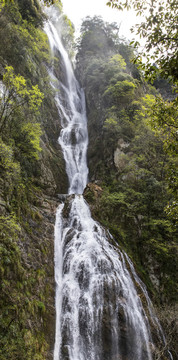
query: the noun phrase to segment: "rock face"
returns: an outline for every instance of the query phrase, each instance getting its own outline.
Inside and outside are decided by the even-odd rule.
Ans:
[[[36,331],[40,331],[44,334],[47,345],[46,354],[46,359],[52,359],[54,343],[55,319],[55,303],[54,305],[55,297],[54,270],[54,264],[53,260],[54,256],[54,227],[56,210],[58,203],[55,199],[42,195],[38,204],[38,206],[33,206],[33,212],[37,214],[37,219],[30,219],[28,220],[31,236],[25,230],[24,235],[24,247],[22,244],[21,252],[24,263],[24,267],[37,274],[40,272],[43,275],[36,277],[37,283],[36,294],[33,295],[44,301],[44,311],[42,308],[41,314],[33,314],[36,316],[35,327]],[[29,321],[33,321],[31,315]],[[35,287],[33,291],[34,294]]]
[[[77,57],[77,72],[78,78],[85,90],[88,120],[89,145],[88,150],[88,158],[90,181],[100,180],[103,190],[101,197],[97,197],[90,187],[86,189],[84,195],[90,204],[94,218],[107,227],[116,240],[134,260],[137,271],[146,285],[154,303],[158,305],[158,314],[161,314],[162,324],[166,331],[171,352],[176,359],[177,350],[175,324],[174,316],[177,297],[175,290],[177,281],[176,268],[176,235],[174,223],[171,224],[170,219],[165,212],[165,208],[170,198],[166,186],[166,156],[161,139],[157,137],[150,127],[145,112],[139,102],[153,94],[139,79],[135,72],[128,72],[129,64],[127,55],[130,50],[121,43],[122,50],[124,47],[126,52],[120,52],[120,48],[112,49],[112,53],[120,53],[128,65],[122,74],[122,68],[111,70],[111,55],[109,47],[102,52],[102,47],[96,32],[103,30],[101,22],[94,18],[82,23],[83,31]],[[134,99],[124,91],[122,100],[120,88],[116,96],[116,88],[129,74],[129,80],[136,85]],[[98,46],[92,48],[94,38]],[[173,323],[168,331],[169,324]],[[106,67],[109,71],[105,72]]]
[[[0,332],[0,359],[5,360],[16,359],[21,360],[48,359],[52,360],[53,356],[55,321],[55,312],[54,303],[55,295],[54,272],[54,229],[56,209],[60,202],[56,194],[67,192],[68,184],[63,156],[58,140],[61,129],[60,118],[54,99],[55,95],[52,89],[47,69],[50,65],[49,49],[47,39],[42,31],[44,15],[36,1],[19,0],[14,2],[7,2],[0,12],[0,57],[1,61],[0,72],[0,79],[3,80],[7,65],[12,67],[13,77],[23,78],[25,83],[38,88],[44,97],[41,108],[36,112],[29,111],[28,104],[17,106],[18,110],[14,110],[12,118],[8,120],[0,139],[0,168],[1,172],[0,185],[0,291],[1,295],[0,302],[1,313]],[[38,146],[38,135],[34,132],[33,123],[38,124],[38,130],[41,126],[42,134],[36,157],[32,156],[36,137]],[[31,127],[32,136],[26,138],[22,130],[27,121]],[[4,88],[1,82],[0,89],[0,106],[2,111]],[[21,98],[14,95],[12,103],[17,101]],[[27,146],[24,151],[23,145],[27,139]],[[13,88],[13,94],[18,90]]]
[[[91,199],[93,195],[95,199],[96,199],[100,197],[102,192],[102,188],[95,183],[88,183],[84,191],[84,197],[91,197]]]
[[[10,359],[14,353],[14,345],[11,347],[18,339],[18,346],[16,350],[19,360],[24,358],[26,352],[28,360],[38,354],[40,359],[43,358],[52,360],[52,356],[54,344],[55,313],[54,300],[55,296],[54,289],[54,231],[55,215],[58,202],[54,199],[42,194],[33,194],[33,202],[28,208],[28,212],[24,213],[20,223],[12,219],[4,206],[2,209],[3,219],[3,223],[0,227],[2,238],[1,247],[2,259],[0,271],[1,283],[1,298],[0,302],[2,319],[1,324],[1,347],[0,354],[2,359]],[[6,348],[6,341],[9,345],[7,352]]]
[[[119,172],[122,172],[127,164],[128,162],[125,158],[125,154],[124,149],[126,149],[128,148],[130,144],[129,143],[124,141],[123,139],[119,139],[118,142],[116,150],[114,152],[114,163]]]
[[[68,185],[68,181],[67,176],[65,170],[65,165],[62,152],[60,147],[56,139],[56,143],[52,146],[50,145],[50,141],[47,137],[46,143],[42,143],[42,150],[40,162],[40,172],[39,185],[47,195],[52,196],[57,196],[58,193],[63,193],[67,192]]]

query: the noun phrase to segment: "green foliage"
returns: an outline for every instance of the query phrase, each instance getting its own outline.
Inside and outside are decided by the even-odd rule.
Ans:
[[[137,15],[144,15],[144,21],[134,27],[135,33],[141,37],[146,39],[145,50],[143,53],[138,55],[137,61],[139,60],[142,67],[145,71],[145,73],[149,78],[154,76],[157,71],[161,72],[163,77],[167,77],[172,76],[174,80],[178,80],[177,65],[178,58],[177,45],[177,4],[175,0],[167,1],[161,0],[157,2],[149,1],[148,2],[136,0],[125,1],[119,0],[110,0],[107,5],[118,8],[119,10],[123,10],[125,8],[129,9],[133,7]],[[143,55],[147,60],[146,64],[141,62]],[[139,42],[135,42],[135,46],[137,46]],[[155,62],[157,66],[153,65]]]
[[[92,207],[94,216],[109,229],[116,239],[120,246],[124,247],[127,252],[134,260],[137,270],[149,288],[150,292],[154,292],[153,286],[148,279],[149,277],[147,271],[149,267],[148,263],[152,260],[158,264],[160,269],[157,275],[160,280],[160,286],[164,294],[173,302],[176,300],[176,274],[175,270],[176,258],[176,229],[172,227],[172,223],[166,218],[163,209],[165,204],[161,202],[163,196],[162,187],[163,185],[154,178],[150,176],[150,172],[143,172],[143,168],[139,175],[135,165],[135,169],[132,167],[132,177],[130,169],[125,169],[124,178],[123,182],[113,180],[109,186],[105,186],[101,196],[96,203],[92,202]],[[161,271],[165,274],[160,275]],[[167,281],[170,277],[171,282]]]
[[[157,137],[163,141],[163,145],[165,153],[168,154],[168,157],[165,169],[166,173],[166,178],[169,190],[172,195],[172,199],[169,203],[166,208],[167,214],[172,217],[173,220],[177,221],[178,215],[176,203],[177,201],[177,187],[178,185],[177,180],[178,176],[177,171],[177,98],[170,102],[170,101],[163,100],[161,96],[146,95],[146,97],[143,97],[139,105],[137,104],[138,107],[135,113],[135,118],[138,122],[142,118],[146,119],[148,125],[152,127]]]
[[[57,0],[44,0],[45,5],[49,6],[55,3]]]
[[[91,180],[99,180],[103,189],[101,197],[96,200],[87,194],[87,198],[91,203],[94,216],[107,227],[118,242],[134,260],[137,269],[152,294],[158,302],[161,298],[160,294],[174,303],[176,295],[175,288],[176,281],[175,268],[176,229],[173,214],[175,215],[176,207],[173,196],[167,189],[167,177],[169,173],[172,185],[172,191],[176,191],[176,167],[173,136],[176,132],[176,121],[174,109],[175,105],[171,108],[171,103],[167,102],[167,126],[165,122],[166,113],[158,102],[164,102],[154,87],[143,82],[143,78],[137,68],[129,62],[133,59],[133,49],[127,43],[115,39],[113,47],[105,47],[105,54],[100,46],[99,33],[99,25],[103,30],[103,25],[100,21],[96,24],[97,19],[87,19],[87,23],[84,23],[84,31],[80,40],[77,69],[81,83],[85,87],[88,112],[88,123],[90,140],[88,154]],[[158,290],[148,277],[153,268],[160,284]],[[160,130],[162,119],[166,130]],[[168,203],[167,213],[164,211]],[[94,28],[97,33],[95,38]],[[166,94],[168,89],[164,89]],[[170,146],[170,150],[165,149]]]
[[[176,98],[172,101],[163,101],[162,97],[157,97],[154,106],[152,107],[151,120],[151,124],[157,134],[163,138],[165,151],[169,156],[169,161],[167,167],[167,180],[170,192],[173,194],[173,204],[177,201],[177,189],[178,183],[177,181],[178,177],[177,168],[178,170],[177,164],[178,166],[177,159],[177,150],[178,152],[177,143],[177,134],[178,124],[177,120],[178,104],[178,98]],[[173,206],[175,214],[175,205],[173,205]],[[178,211],[176,217],[178,219]],[[170,204],[169,209],[170,211]]]
[[[12,66],[6,66],[6,71],[3,77],[4,90],[0,99],[0,128],[2,132],[5,130],[7,131],[7,124],[9,126],[13,125],[11,124],[15,119],[16,114],[23,113],[25,108],[25,116],[27,120],[28,117],[32,117],[37,113],[42,101],[44,95],[40,91],[37,85],[30,88],[27,87],[26,81],[21,75],[15,76],[14,70]]]
[[[40,124],[36,123],[26,123],[22,128],[23,142],[19,146],[22,152],[26,154],[27,158],[32,159],[30,158],[35,158],[37,161],[39,158],[39,152],[42,150],[40,146],[40,137],[42,134],[41,128]]]
[[[125,70],[126,66],[126,63],[124,59],[120,54],[115,54],[117,55],[112,56],[108,63],[108,65],[114,69],[116,71],[118,71],[120,69]]]
[[[7,144],[3,143],[2,139],[0,139],[0,150],[1,168],[3,168],[6,172],[6,170],[9,171],[10,175],[11,173],[14,179],[16,178],[15,174],[17,174],[17,178],[19,176],[20,172],[19,164],[15,162],[14,161],[14,155],[11,147],[6,145]]]
[[[42,100],[44,96],[39,89],[37,85],[30,88],[28,87],[25,79],[21,75],[16,76],[13,68],[13,66],[6,67],[6,71],[3,77],[4,90],[0,99],[0,108],[1,112],[0,121],[0,126],[3,138],[7,140],[7,135],[9,135],[9,129],[11,132],[11,136],[13,136],[15,140],[16,147],[20,150],[22,159],[25,156],[30,159],[39,159],[39,152],[41,151],[40,142],[40,137],[42,133],[40,124],[36,122],[36,117],[39,113],[39,107],[41,106]]]
[[[41,193],[38,187],[41,164],[38,159],[41,151],[40,140],[45,124],[51,118],[56,116],[54,103],[46,66],[49,61],[49,48],[46,36],[40,28],[45,17],[40,8],[38,0],[15,0],[9,1],[0,2],[0,59],[1,63],[0,72],[0,126],[1,130],[0,147],[0,170],[1,174],[0,185],[0,256],[1,260],[0,269],[0,290],[1,294],[0,305],[1,310],[0,321],[0,356],[1,360],[14,359],[40,360],[49,358],[49,340],[46,335],[47,331],[52,332],[48,321],[49,315],[49,299],[53,290],[49,281],[46,286],[50,266],[46,267],[49,248],[47,235],[41,241],[41,233],[46,233],[42,229],[44,218],[39,209],[33,204],[41,204]],[[45,96],[45,102],[42,101]]]
[[[116,84],[112,86],[110,85],[103,95],[105,100],[109,102],[110,104],[127,103],[128,103],[128,101],[132,100],[134,96],[134,91],[135,87],[136,87],[134,83],[127,80],[123,80],[125,81],[117,81]]]
[[[0,307],[1,305],[0,346],[0,356],[2,360],[15,358],[33,360],[31,359],[42,360],[46,355],[47,345],[42,334],[35,332],[33,328],[29,325],[32,320],[35,325],[35,318],[38,317],[37,308],[41,317],[41,312],[45,312],[45,306],[43,302],[37,299],[39,298],[38,290],[33,293],[35,286],[37,286],[37,280],[29,269],[25,265],[21,257],[21,252],[19,244],[22,235],[21,232],[21,226],[19,225],[15,216],[0,216],[0,232],[1,236],[0,247],[0,255],[2,260],[0,266],[1,294]]]
[[[15,216],[9,217],[0,216],[0,232],[2,241],[1,244],[0,252],[2,261],[1,264],[1,280],[4,273],[9,273],[11,268],[15,273],[19,272],[21,274],[23,273],[22,269],[20,265],[20,252],[17,244],[13,241],[18,239],[18,235],[20,231],[20,227],[16,220]]]
[[[1,41],[0,55],[2,64],[4,67],[8,64],[13,65],[16,74],[19,73],[26,78],[30,77],[32,83],[34,84],[38,82],[40,83],[38,76],[39,76],[39,67],[43,70],[43,64],[44,60],[48,61],[49,56],[47,38],[43,31],[40,28],[36,27],[34,23],[29,21],[29,19],[24,19],[22,15],[18,6],[18,2],[9,2],[4,8],[0,20],[0,43]],[[44,77],[46,77],[45,70],[44,68]],[[23,5],[27,2],[22,1]],[[34,19],[34,17],[30,17],[30,19]],[[16,45],[14,48],[14,42]]]
[[[17,212],[18,212],[21,205],[22,200],[23,196],[22,193],[24,189],[22,182],[21,175],[21,170],[20,163],[16,161],[15,161],[13,152],[12,147],[7,145],[3,142],[1,138],[0,139],[0,158],[1,180],[1,191],[3,195],[3,197],[8,205],[9,206],[13,201],[14,196],[16,197],[16,201],[18,204],[17,208]]]
[[[0,0],[0,12],[5,5],[5,0]]]
[[[88,47],[92,52],[99,51],[100,53],[104,55],[103,51],[106,50],[108,53],[108,48],[113,49],[111,48],[116,48],[118,44],[118,36],[119,28],[117,24],[115,23],[105,23],[102,19],[102,18],[98,16],[94,16],[93,18],[89,17],[85,17],[87,18],[83,21],[81,28],[81,33],[83,37],[81,40],[82,40],[82,44],[80,45],[79,43],[79,49],[82,47]],[[91,45],[91,41],[94,40],[93,47]],[[88,46],[86,42],[88,40],[89,41]]]
[[[154,2],[152,1],[145,3],[145,1],[131,0],[125,2],[121,0],[110,0],[107,5],[123,10],[123,8],[129,8],[133,7],[137,15],[144,15],[144,20],[139,25],[135,25],[132,30],[138,35],[146,40],[145,45],[145,51],[140,54],[139,51],[137,56],[134,61],[135,63],[139,64],[140,69],[144,70],[144,75],[147,80],[154,81],[158,75],[174,83],[173,89],[177,88],[178,72],[178,58],[177,43],[178,39],[177,24],[177,4],[175,0]],[[157,96],[152,107],[152,113],[150,113],[150,122],[157,133],[157,135],[163,139],[165,151],[172,157],[167,168],[167,181],[169,189],[172,194],[172,212],[171,209],[171,203],[168,205],[167,210],[170,216],[172,215],[175,220],[178,215],[175,205],[177,201],[177,193],[175,189],[177,186],[177,163],[176,159],[177,153],[177,130],[178,126],[177,119],[177,99],[176,95],[171,102],[170,98],[169,101]],[[133,46],[138,47],[139,43],[136,40]],[[142,63],[142,57],[147,60]]]
[[[135,107],[135,111],[134,118],[136,121],[140,121],[142,119],[148,119],[148,117],[151,117],[151,112],[152,108],[155,103],[155,96],[151,94],[145,94],[147,95],[138,100],[140,101],[133,101],[132,105]],[[147,122],[148,124],[150,123],[148,122]]]
[[[111,118],[107,118],[104,123],[104,128],[108,129],[109,131],[109,129],[113,130],[113,132],[117,131],[118,127],[118,123],[116,119],[116,118],[109,117]]]
[[[74,26],[70,20],[66,15],[63,15],[62,20],[61,28],[60,31],[62,38],[63,41],[66,49],[67,49],[68,53],[71,58],[74,56],[74,50],[75,46],[74,41],[74,33],[75,31]]]
[[[171,154],[175,154],[177,151],[177,133],[178,125],[177,120],[178,102],[178,98],[176,98],[172,101],[164,101],[161,96],[157,96],[154,103],[152,107],[151,119],[151,123],[155,131],[160,132],[162,132],[164,140],[165,147],[167,152]]]
[[[118,35],[119,29],[116,23],[109,24],[104,22],[101,17],[94,16],[93,18],[87,17],[83,22],[81,28],[81,35],[79,39],[77,48],[78,50],[76,58],[78,66],[80,65],[79,76],[81,78],[83,72],[85,73],[86,68],[89,64],[89,59],[90,62],[95,61],[99,59],[102,61],[109,57],[111,58],[113,53],[117,52],[118,47],[119,43]],[[119,61],[112,62],[117,66]],[[125,67],[125,62],[121,64]]]

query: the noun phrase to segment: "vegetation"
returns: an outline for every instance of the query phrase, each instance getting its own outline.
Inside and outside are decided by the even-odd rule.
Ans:
[[[20,246],[18,245],[21,234],[21,229],[15,216],[1,216],[0,221],[0,230],[2,238],[2,242],[0,248],[0,255],[2,259],[0,271],[1,283],[1,301],[0,299],[1,310],[0,343],[1,341],[0,354],[1,359],[11,359],[12,357],[15,359],[44,359],[47,354],[47,346],[42,329],[38,329],[38,332],[35,318],[40,318],[42,312],[45,312],[45,308],[44,304],[41,300],[43,295],[38,288],[38,287],[44,276],[43,271],[38,270],[38,274],[34,270],[29,272],[26,267],[21,258],[21,253]]]
[[[177,43],[178,39],[177,28],[177,4],[175,0],[165,1],[167,0],[160,0],[157,2],[150,1],[146,2],[142,0],[129,0],[125,1],[121,0],[110,0],[106,5],[117,8],[120,10],[133,8],[138,16],[141,15],[145,18],[141,23],[133,27],[132,31],[133,31],[142,38],[146,40],[144,53],[138,55],[138,59],[142,60],[142,56],[147,58],[146,64],[141,63],[146,72],[144,74],[152,77],[155,76],[157,71],[164,77],[172,77],[174,81],[178,81],[178,58]],[[136,41],[135,46],[140,45]]]
[[[169,202],[173,204],[173,196],[168,190],[168,170],[175,159],[171,152],[170,142],[170,138],[174,136],[174,129],[171,136],[171,121],[174,125],[174,111],[170,109],[169,124],[163,126],[170,129],[169,136],[165,138],[165,130],[161,124],[156,126],[155,118],[159,116],[161,103],[169,105],[169,101],[164,101],[161,97],[159,90],[144,81],[142,73],[136,64],[130,62],[134,57],[134,49],[126,42],[119,38],[116,25],[104,23],[101,18],[94,17],[84,20],[81,30],[81,37],[78,45],[77,64],[77,73],[82,85],[85,89],[88,112],[89,140],[89,149],[88,154],[91,179],[104,189],[99,199],[92,198],[90,192],[86,192],[86,197],[92,205],[93,215],[108,228],[118,242],[132,258],[138,271],[152,294],[152,298],[159,304],[168,302],[174,304],[176,300],[176,277],[175,273],[176,253],[176,238],[175,217],[167,215],[164,209]],[[165,92],[169,87],[169,83],[165,82]],[[174,177],[175,165],[172,168]],[[176,344],[172,344],[173,350]]]
[[[55,207],[54,201],[48,198],[49,194],[53,195],[65,182],[65,175],[61,181],[61,176],[64,172],[64,167],[56,145],[60,127],[55,124],[55,120],[58,116],[47,70],[50,61],[49,48],[46,36],[42,30],[43,21],[45,17],[37,1],[25,0],[15,0],[13,1],[0,1],[0,63],[0,170],[1,174],[0,183],[0,256],[1,260],[0,271],[0,290],[1,294],[0,305],[1,309],[0,320],[0,356],[1,360],[14,359],[41,360],[50,358],[50,339],[54,333],[54,319],[53,302],[54,298],[53,279],[53,231],[54,215],[50,209]]]
[[[174,39],[172,47],[163,32],[167,27],[160,30],[158,26],[164,17],[173,23],[174,1],[169,1],[167,6],[172,6],[172,10],[160,8],[157,22],[152,20],[157,8],[153,5],[145,29],[148,35],[147,49],[157,41],[174,56],[162,57],[157,52],[156,59],[149,58],[145,66],[146,76],[150,68],[157,89],[143,80],[143,66],[130,61],[134,58],[134,48],[119,38],[119,29],[116,23],[108,24],[98,17],[86,18],[82,25],[78,48],[76,70],[79,79],[86,92],[90,141],[88,155],[92,181],[98,180],[102,185],[103,190],[97,200],[88,194],[88,199],[92,204],[94,216],[107,226],[116,239],[134,260],[137,270],[147,285],[155,302],[172,305],[176,299],[176,276],[175,272],[176,250],[176,230],[175,226],[176,210],[176,133],[177,129],[175,109],[177,103],[174,95],[170,94],[171,86],[167,79],[163,84],[159,75],[166,74],[166,78],[175,80],[177,75],[172,72],[175,64]],[[51,235],[53,230],[50,226],[50,222],[54,223],[48,196],[66,192],[67,183],[63,161],[57,143],[60,126],[47,70],[50,60],[47,38],[41,29],[45,17],[37,0],[0,0],[0,131],[0,168],[1,172],[0,187],[0,225],[1,241],[0,245],[1,315],[0,356],[2,360],[13,359],[37,360],[50,358],[49,339],[53,329],[49,322],[53,312],[49,305],[53,298],[52,278],[53,274]],[[64,27],[63,36],[72,56],[73,48],[73,26],[67,18],[63,17]],[[53,60],[56,74],[62,76],[60,61],[56,56]],[[169,36],[176,39],[175,29],[173,25]],[[156,66],[151,67],[150,59],[158,62]],[[171,324],[173,328],[174,316],[171,307]],[[145,37],[144,26],[138,31]],[[164,92],[164,98],[160,94],[160,83]],[[139,1],[138,12],[142,9],[143,3]],[[46,0],[48,6],[55,1]],[[57,5],[61,12],[61,1]],[[117,2],[109,1],[114,7]]]
[[[178,219],[177,192],[176,193],[178,175],[177,170],[177,133],[178,123],[177,119],[178,105],[178,99],[176,95],[178,83],[178,54],[177,45],[178,41],[177,22],[177,4],[175,0],[165,1],[167,0],[161,0],[157,2],[149,1],[145,3],[145,1],[131,0],[130,1],[111,0],[107,4],[120,10],[133,8],[137,15],[144,15],[144,19],[140,24],[133,27],[131,30],[145,40],[145,50],[141,55],[138,48],[138,54],[134,60],[144,72],[144,77],[153,82],[158,75],[169,80],[173,85],[173,95],[171,99],[163,99],[158,95],[152,108],[151,121],[153,128],[157,131],[157,135],[164,139],[165,146],[165,150],[171,158],[167,167],[167,183],[172,196],[172,200],[167,207],[167,211],[170,217]],[[134,45],[137,49],[140,43],[135,40]],[[142,57],[147,60],[142,61]]]
[[[1,110],[0,119],[0,128],[3,139],[8,139],[13,136],[14,141],[17,145],[15,146],[24,154],[20,156],[22,160],[22,156],[26,156],[26,158],[39,158],[39,152],[41,149],[39,144],[40,140],[41,133],[40,124],[36,122],[36,118],[35,115],[37,115],[44,95],[40,91],[37,85],[29,89],[26,84],[26,80],[21,76],[15,76],[13,66],[6,66],[6,71],[3,76],[3,80],[2,95],[0,99],[0,106]],[[11,133],[10,135],[9,130]]]

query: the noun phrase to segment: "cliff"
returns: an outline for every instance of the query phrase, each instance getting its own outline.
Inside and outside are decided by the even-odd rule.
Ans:
[[[86,96],[89,138],[88,157],[91,184],[87,187],[84,194],[91,206],[93,217],[110,230],[116,241],[129,255],[134,263],[138,273],[146,285],[153,301],[158,310],[158,315],[167,334],[167,338],[174,357],[177,358],[175,341],[176,335],[176,255],[177,251],[176,238],[176,223],[166,212],[167,203],[171,203],[171,195],[168,190],[167,177],[170,159],[164,148],[164,136],[156,133],[151,125],[153,114],[151,109],[159,90],[150,84],[145,82],[140,71],[132,61],[133,55],[133,49],[117,35],[116,24],[107,24],[100,18],[96,17],[92,18],[88,17],[83,22],[81,29],[81,36],[78,47],[76,73],[85,92]],[[165,82],[164,94],[170,95],[170,84]],[[172,162],[172,172],[174,167]]]
[[[19,1],[7,2],[0,12],[0,58],[1,62],[0,71],[0,107],[1,111],[0,120],[1,133],[0,142],[0,167],[1,171],[0,190],[0,224],[1,242],[0,251],[1,263],[0,270],[1,296],[0,355],[1,359],[51,359],[54,345],[55,313],[54,304],[55,299],[54,288],[54,265],[53,261],[54,253],[54,229],[56,209],[59,203],[57,197],[57,193],[65,193],[68,185],[62,153],[57,141],[61,127],[58,112],[54,100],[54,93],[51,86],[47,69],[51,64],[50,52],[47,37],[43,31],[43,23],[46,17],[42,11],[37,1]],[[57,69],[59,66],[59,60],[55,59]]]

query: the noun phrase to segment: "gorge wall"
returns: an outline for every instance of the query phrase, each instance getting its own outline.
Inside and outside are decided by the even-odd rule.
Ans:
[[[138,272],[148,289],[158,307],[158,313],[164,324],[164,328],[169,328],[168,321],[175,330],[176,324],[173,319],[176,312],[176,254],[176,230],[175,221],[171,222],[164,209],[170,200],[166,182],[166,172],[169,159],[164,150],[162,138],[156,135],[150,125],[151,121],[151,108],[154,98],[159,91],[159,83],[162,84],[161,79],[157,79],[157,88],[145,82],[140,71],[132,61],[133,55],[133,50],[126,41],[120,38],[116,24],[107,24],[100,18],[96,17],[92,18],[88,17],[83,22],[81,30],[81,37],[78,48],[76,67],[76,73],[85,91],[86,97],[89,135],[88,157],[90,178],[91,184],[89,184],[84,193],[87,200],[91,206],[93,216],[108,228],[120,246],[125,249],[132,259]],[[170,97],[170,84],[165,82],[164,89]],[[174,335],[170,335],[173,341]],[[173,354],[176,358],[176,350]]]
[[[57,140],[61,129],[58,112],[54,100],[54,93],[51,86],[47,69],[51,61],[51,57],[47,37],[43,31],[43,23],[46,16],[42,11],[37,1],[10,1],[0,10],[0,89],[1,93],[0,104],[1,111],[0,162],[1,177],[0,184],[0,220],[1,245],[0,250],[1,264],[0,268],[1,286],[1,292],[0,359],[52,359],[54,343],[55,314],[54,303],[54,233],[55,215],[58,204],[57,193],[66,193],[68,184],[63,157]],[[43,93],[43,101],[39,111],[37,101],[41,96],[39,92]],[[60,60],[55,58],[56,68],[60,70]]]

